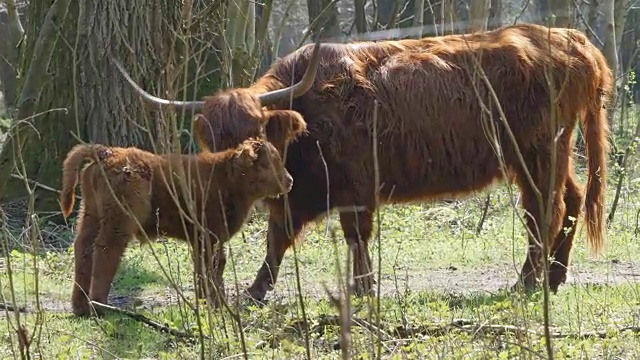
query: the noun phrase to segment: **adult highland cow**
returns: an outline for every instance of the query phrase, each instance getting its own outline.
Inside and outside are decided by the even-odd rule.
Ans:
[[[283,256],[305,225],[332,209],[339,208],[341,225],[354,257],[355,293],[368,293],[374,283],[367,246],[372,232],[372,214],[377,204],[459,197],[484,189],[501,180],[515,181],[521,190],[529,234],[528,254],[519,277],[526,289],[533,289],[540,274],[541,252],[538,225],[548,223],[546,235],[554,261],[550,269],[550,288],[554,291],[565,281],[578,218],[585,201],[589,245],[598,254],[605,241],[604,207],[608,127],[604,110],[613,86],[612,74],[601,52],[580,31],[521,24],[479,33],[407,40],[307,46],[281,59],[250,87],[219,92],[201,101],[175,102],[151,97],[127,77],[140,94],[155,103],[200,110],[195,127],[209,148],[228,146],[260,133],[286,152],[286,167],[296,181],[288,196],[291,224],[283,200],[268,200],[270,211],[266,259],[248,293],[259,300],[274,286]],[[580,117],[584,128],[588,163],[588,175],[586,195],[576,180],[572,156],[572,134]],[[305,119],[308,133],[294,141],[286,136],[288,128]],[[377,167],[374,163],[374,140],[377,144]],[[376,168],[380,186],[376,189]]]

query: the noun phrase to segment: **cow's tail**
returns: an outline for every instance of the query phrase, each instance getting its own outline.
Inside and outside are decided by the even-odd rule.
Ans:
[[[85,160],[91,160],[98,161],[96,147],[101,147],[101,145],[95,145],[79,144],[72,148],[67,155],[63,163],[63,169],[62,189],[60,197],[60,204],[64,217],[67,218],[72,211],[75,201],[75,189],[77,184],[79,168]]]
[[[600,82],[595,97],[588,106],[586,113],[582,118],[582,124],[584,129],[588,164],[588,176],[585,200],[585,219],[587,226],[587,237],[592,253],[597,256],[602,251],[606,238],[605,200],[606,190],[607,162],[610,148],[608,140],[609,136],[609,127],[606,106],[608,106],[613,85],[613,78],[604,58],[599,65],[602,72]]]

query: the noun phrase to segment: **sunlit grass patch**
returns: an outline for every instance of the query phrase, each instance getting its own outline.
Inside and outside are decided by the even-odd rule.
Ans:
[[[275,291],[268,294],[268,302],[262,307],[240,299],[236,310],[236,289],[241,291],[252,282],[265,253],[266,216],[258,211],[230,243],[225,279],[234,316],[225,310],[207,312],[206,304],[198,303],[198,314],[194,313],[193,274],[189,245],[171,238],[147,245],[131,242],[114,281],[109,303],[145,316],[165,326],[191,335],[187,340],[160,331],[118,312],[95,320],[72,317],[69,300],[73,276],[73,250],[67,246],[33,255],[25,251],[26,246],[17,246],[2,259],[0,283],[4,303],[26,306],[29,312],[18,314],[29,335],[34,337],[31,350],[46,358],[196,358],[203,352],[206,358],[221,358],[248,353],[250,358],[305,358],[308,350],[313,358],[339,358],[341,341],[339,313],[323,287],[337,295],[338,266],[343,277],[347,249],[336,214],[309,226],[297,251],[300,273],[295,273],[293,251],[287,252]],[[541,291],[527,297],[507,291],[515,280],[525,255],[526,239],[506,192],[499,188],[491,193],[492,202],[481,233],[476,231],[486,197],[482,196],[451,204],[418,204],[384,207],[381,212],[381,238],[370,241],[370,251],[377,272],[378,257],[382,258],[380,312],[376,300],[352,298],[351,348],[364,358],[381,349],[384,358],[534,358],[546,352],[543,334],[543,299]],[[573,254],[570,283],[563,285],[557,294],[550,296],[550,315],[553,346],[557,358],[636,358],[640,345],[631,327],[638,324],[639,285],[635,281],[635,268],[640,251],[633,225],[635,213],[633,193],[624,203],[608,233],[607,251],[601,258],[590,258],[582,228],[577,235]],[[3,311],[0,341],[6,344],[0,356],[12,357],[17,354],[16,313]],[[297,277],[302,287],[303,310],[297,291]],[[72,239],[72,233],[61,237]]]

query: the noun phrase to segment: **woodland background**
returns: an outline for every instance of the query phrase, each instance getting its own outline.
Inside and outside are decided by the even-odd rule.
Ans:
[[[127,0],[0,0],[0,207],[2,211],[0,273],[0,355],[4,358],[340,358],[359,357],[380,358],[639,358],[640,344],[635,334],[640,330],[640,289],[636,270],[640,256],[640,196],[637,147],[640,131],[639,111],[640,89],[636,80],[640,34],[640,2],[636,0]],[[582,29],[605,54],[617,78],[615,106],[610,107],[609,120],[613,130],[607,206],[609,224],[607,253],[597,260],[589,257],[580,231],[573,256],[572,280],[555,295],[545,293],[524,297],[503,290],[514,281],[525,251],[524,231],[516,219],[510,192],[501,186],[463,201],[386,207],[376,221],[380,230],[370,250],[382,277],[381,295],[371,301],[338,298],[341,305],[350,304],[351,321],[346,321],[324,286],[333,291],[344,279],[346,250],[336,218],[332,214],[306,231],[304,244],[288,253],[277,287],[266,307],[236,305],[229,312],[192,312],[191,266],[186,244],[163,240],[149,247],[130,247],[115,283],[111,303],[135,312],[133,317],[118,311],[102,319],[87,320],[70,318],[69,301],[72,280],[74,219],[63,220],[58,203],[62,161],[71,147],[80,141],[119,146],[136,146],[157,152],[198,150],[191,136],[192,115],[161,110],[144,103],[117,73],[110,59],[119,59],[142,88],[164,98],[194,100],[224,88],[247,86],[276,60],[318,37],[334,42],[432,36],[494,28],[519,21]],[[225,278],[229,288],[243,289],[253,278],[264,255],[265,214],[258,210],[229,247],[233,254]],[[187,335],[178,337],[141,322],[141,315]],[[585,162],[578,133],[576,158],[583,179]]]

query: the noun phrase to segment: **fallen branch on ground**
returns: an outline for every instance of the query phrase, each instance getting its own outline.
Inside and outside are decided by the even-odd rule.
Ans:
[[[575,333],[563,334],[561,333],[551,334],[552,338],[560,339],[567,338],[578,339],[582,340],[586,339],[597,338],[604,339],[613,337],[621,334],[627,332],[631,332],[635,334],[640,333],[640,327],[636,326],[629,326],[627,327],[623,327],[615,331],[605,331],[591,332]]]
[[[351,326],[363,328],[375,334],[380,330],[382,337],[386,340],[392,339],[392,337],[387,331],[382,329],[378,329],[375,325],[366,320],[352,317],[350,325]],[[342,322],[338,316],[331,316],[323,315],[319,317],[318,322],[313,328],[313,332],[321,332],[323,327],[328,326],[339,326]]]
[[[18,306],[17,309],[13,306],[14,305],[4,303],[0,303],[0,309],[3,310],[14,312],[26,313],[27,311],[26,307],[22,306]]]
[[[380,332],[383,336],[383,341],[390,341],[396,339],[423,336],[439,337],[447,334],[454,330],[464,331],[472,334],[502,336],[500,335],[512,334],[518,336],[527,334],[542,337],[543,335],[534,330],[524,328],[513,325],[489,324],[476,324],[473,320],[457,319],[450,323],[442,325],[434,324],[419,326],[381,326]],[[183,339],[197,339],[196,335],[168,327],[137,313],[92,301],[92,305],[103,310],[123,314],[137,321],[142,322],[155,329]],[[577,333],[567,333],[555,332],[550,335],[555,339],[605,339],[614,337],[626,332],[630,332],[636,334],[640,334],[640,326],[627,326],[616,330],[602,331],[592,331]],[[324,335],[324,326],[340,326],[342,323],[339,316],[329,315],[320,315],[316,324],[312,327],[311,332]],[[374,325],[367,321],[353,316],[351,320],[350,326],[365,329],[375,334],[379,330]],[[12,304],[0,303],[0,309],[13,312],[28,313],[32,311],[24,306],[18,306],[17,310]],[[301,323],[295,322],[285,328],[301,331],[302,327]],[[204,338],[211,339],[206,334]]]
[[[389,326],[385,326],[388,330],[382,330],[385,340],[389,340],[392,338],[409,338],[417,336],[425,336],[438,337],[443,336],[455,330],[464,331],[474,335],[489,335],[500,336],[509,334],[517,336],[528,335],[543,337],[538,331],[513,325],[495,324],[476,324],[473,320],[457,319],[450,323],[442,325],[434,324],[413,327],[399,326],[393,328]],[[640,333],[640,326],[630,326],[621,328],[616,331],[599,331],[575,333],[565,333],[557,332],[550,334],[553,339],[586,339],[595,338],[604,339],[613,337],[625,332]],[[323,315],[317,320],[318,324],[311,329],[315,332],[320,333],[324,332],[323,326],[340,326],[341,322],[338,316],[333,316]],[[352,316],[351,326],[363,328],[370,331],[376,330],[366,321]]]
[[[96,308],[104,311],[108,311],[117,313],[125,315],[135,320],[143,323],[161,332],[170,334],[176,337],[186,339],[195,339],[198,337],[196,335],[178,330],[161,324],[141,314],[130,311],[112,306],[93,301],[89,303]],[[209,337],[205,335],[205,338],[209,338]]]
[[[461,330],[473,334],[501,336],[507,334],[511,334],[519,337],[527,334],[540,337],[544,337],[544,335],[534,330],[512,325],[492,324],[475,324],[472,322],[464,320],[458,320],[449,324],[440,326],[430,326],[411,328],[400,327],[395,330],[394,334],[404,337],[409,337],[417,335],[430,336],[438,337],[444,335],[452,330]],[[604,339],[620,335],[622,333],[627,332],[640,333],[640,327],[632,326],[619,328],[617,331],[599,331],[575,333],[566,333],[556,332],[551,334],[551,338],[558,339],[584,339],[597,338]],[[464,324],[460,321],[467,321]]]

